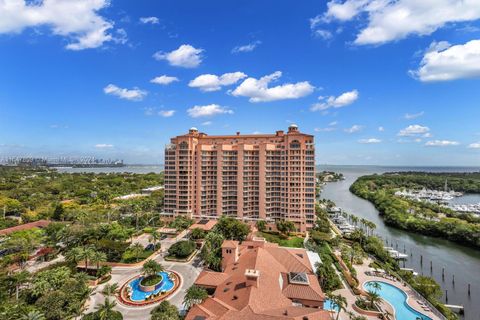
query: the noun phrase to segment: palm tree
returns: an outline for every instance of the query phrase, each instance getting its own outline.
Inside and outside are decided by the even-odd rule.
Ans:
[[[149,238],[149,242],[153,242],[154,248],[155,251],[157,248],[157,243],[160,238],[161,238],[161,234],[156,230],[153,230]]]
[[[373,292],[376,292],[380,290],[381,290],[382,286],[379,282],[369,282],[368,285],[370,287],[375,291]]]
[[[144,250],[143,246],[139,243],[136,243],[131,246],[131,249],[133,253],[136,258],[136,262],[140,261],[139,260],[140,255],[142,254]]]
[[[17,301],[19,298],[19,294],[20,288],[23,284],[27,283],[30,279],[30,273],[27,271],[21,271],[12,275],[11,279],[15,287],[15,295]]]
[[[371,308],[374,308],[374,304],[380,301],[380,299],[381,299],[379,294],[373,291],[367,290],[368,298],[370,305]]]
[[[143,265],[143,274],[148,277],[148,276],[152,276],[157,274],[160,272],[164,271],[164,270],[163,266],[154,260],[147,260]]]
[[[107,256],[104,252],[98,251],[93,251],[91,255],[90,260],[91,262],[96,264],[96,269],[98,270],[101,262],[105,262],[107,260]]]
[[[81,251],[80,250],[81,256],[80,254],[81,260],[83,260],[85,263],[85,271],[89,270],[88,269],[88,263],[93,256],[95,251],[90,247],[83,247]]]
[[[44,315],[40,312],[38,310],[34,310],[25,314],[20,318],[23,320],[44,320],[46,319]]]
[[[106,296],[106,297],[113,296],[118,292],[119,288],[118,284],[116,283],[112,283],[114,284],[106,284],[103,289],[102,292],[102,294]]]
[[[97,310],[97,315],[98,313],[99,320],[109,320],[113,314],[114,310],[113,310],[116,305],[116,301],[111,301],[109,298],[105,299],[104,304],[102,304],[94,308]]]
[[[208,295],[207,291],[203,288],[194,285],[187,289],[187,291],[183,302],[187,310],[191,308],[193,305],[202,303],[208,296]]]
[[[342,310],[345,311],[347,306],[347,302],[346,298],[340,295],[331,294],[327,294],[328,299],[331,300],[333,307],[337,312],[336,320],[338,320],[341,312]]]
[[[65,253],[65,257],[66,261],[72,263],[76,265],[81,261],[82,251],[81,253],[82,249],[81,247],[75,247]]]

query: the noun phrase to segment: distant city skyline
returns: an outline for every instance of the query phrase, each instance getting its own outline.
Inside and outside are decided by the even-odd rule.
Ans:
[[[0,157],[75,157],[92,156],[105,159],[124,159],[125,163],[162,164],[165,146],[170,136],[181,134],[193,126],[208,134],[271,133],[295,123],[306,133],[315,135],[316,164],[360,165],[473,166],[480,164],[480,79],[480,2],[444,0],[415,3],[410,1],[378,2],[373,0],[311,1],[298,2],[269,0],[238,3],[219,1],[165,1],[161,2],[112,0],[66,2],[60,9],[50,2],[29,2],[13,0],[14,7],[0,2]]]

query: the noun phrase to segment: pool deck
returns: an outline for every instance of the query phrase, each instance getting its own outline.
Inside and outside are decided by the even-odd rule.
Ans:
[[[418,299],[416,293],[406,285],[398,281],[384,277],[367,275],[367,272],[371,270],[368,266],[372,261],[369,259],[365,259],[363,265],[353,265],[357,271],[357,277],[359,281],[359,288],[363,288],[364,283],[371,281],[381,281],[392,285],[400,289],[407,294],[407,302],[410,307],[434,320],[440,320],[440,318],[431,311],[425,311],[417,301]],[[351,290],[346,288],[335,291],[334,294],[340,294],[346,297],[348,304],[347,311],[351,311],[358,315],[358,313],[352,310],[351,305],[355,303],[356,297]],[[391,313],[394,313],[392,305],[382,301],[382,306]],[[348,315],[344,312],[341,312],[341,319],[349,319]],[[377,317],[367,316],[368,319],[378,319]]]

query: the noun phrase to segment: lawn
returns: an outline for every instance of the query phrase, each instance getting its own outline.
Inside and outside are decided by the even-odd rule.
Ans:
[[[304,238],[295,236],[290,237],[287,239],[281,239],[279,235],[269,233],[265,232],[259,232],[258,231],[257,236],[264,237],[268,242],[277,243],[281,246],[288,247],[301,248],[305,247],[303,245]]]

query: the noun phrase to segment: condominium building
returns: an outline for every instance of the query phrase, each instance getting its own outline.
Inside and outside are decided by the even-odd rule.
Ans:
[[[312,227],[314,222],[315,182],[315,159],[314,136],[299,132],[297,125],[291,125],[286,133],[278,130],[275,134],[235,135],[211,136],[200,132],[195,128],[191,128],[187,134],[174,137],[165,150],[165,213],[173,216],[184,215],[195,218],[217,218],[222,215],[234,216],[247,221],[260,219],[272,222],[284,219],[293,221],[299,231],[304,231]]]

